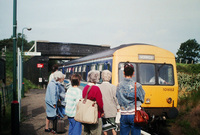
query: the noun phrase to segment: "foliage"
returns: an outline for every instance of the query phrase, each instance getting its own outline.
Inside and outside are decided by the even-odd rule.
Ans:
[[[5,47],[6,45],[6,50],[8,51],[12,51],[13,49],[13,40],[11,36],[10,38],[6,39],[0,40],[0,49]],[[28,51],[32,46],[34,43],[34,41],[29,42],[26,40],[26,36],[27,35],[23,34],[23,41],[24,51]],[[22,34],[20,33],[18,33],[17,43],[17,47],[21,48],[22,44]]]
[[[188,61],[188,63],[193,63],[191,62],[197,63],[200,58],[200,53],[199,55],[200,47],[200,43],[199,45],[195,39],[190,39],[180,45],[180,49],[179,47],[177,54],[176,52],[177,57],[177,61],[181,61],[180,60],[184,63],[186,63],[187,59]]]
[[[182,126],[182,131],[184,135],[199,135],[198,131],[194,128],[192,128],[189,122],[185,120],[184,120],[182,121],[181,121],[178,123],[181,128]]]
[[[25,92],[26,92],[31,89],[38,89],[38,86],[37,86],[30,81],[24,78],[24,88]]]
[[[0,134],[3,135],[7,135],[11,134],[11,105],[7,105],[5,111],[6,109],[5,116],[6,117],[2,117],[1,121],[0,125],[1,124]]]
[[[200,134],[198,126],[194,126],[194,121],[192,120],[194,109],[199,105],[200,101],[200,75],[199,64],[177,64],[178,77],[179,89],[179,94],[178,105],[179,115],[176,119],[175,123],[174,123],[176,126],[181,128],[181,130],[182,134],[187,135],[191,135],[189,134],[196,135]],[[194,116],[197,118],[193,118],[197,120],[198,120],[197,116]]]
[[[190,74],[178,72],[178,77],[179,87],[179,91],[184,90],[184,92],[189,92],[193,90],[196,90],[197,91],[200,86],[200,73],[198,74]]]
[[[200,64],[185,64],[177,63],[177,71],[180,72],[189,73],[190,74],[195,73],[196,74],[200,73]]]

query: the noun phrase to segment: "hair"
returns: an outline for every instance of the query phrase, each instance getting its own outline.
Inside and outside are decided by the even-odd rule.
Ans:
[[[103,80],[104,81],[105,81],[109,82],[111,79],[112,75],[110,71],[108,70],[103,70],[101,76]]]
[[[71,83],[71,85],[74,86],[79,86],[80,85],[80,81],[82,77],[80,77],[82,76],[78,74],[74,74],[70,77]]]
[[[134,72],[134,68],[132,64],[128,62],[127,61],[124,65],[124,75],[127,76],[132,76]]]
[[[54,64],[52,68],[52,72],[56,72],[54,71],[58,70],[59,65],[58,64]]]
[[[54,79],[54,80],[58,81],[59,79],[64,78],[65,78],[65,75],[60,71],[56,71],[53,73]]]
[[[96,70],[92,70],[88,72],[87,78],[87,82],[95,83],[99,82],[100,74],[100,72]]]

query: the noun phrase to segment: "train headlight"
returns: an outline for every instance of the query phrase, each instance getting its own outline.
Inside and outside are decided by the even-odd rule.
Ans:
[[[150,104],[150,98],[146,98],[146,99],[145,103],[148,104]]]
[[[167,99],[167,103],[171,104],[172,102],[172,98],[170,97],[168,98]]]

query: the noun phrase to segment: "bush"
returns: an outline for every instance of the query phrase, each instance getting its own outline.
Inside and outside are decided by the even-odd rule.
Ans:
[[[196,74],[200,73],[200,64],[185,64],[177,63],[177,70],[178,72],[182,72],[192,74],[194,74],[192,73]]]

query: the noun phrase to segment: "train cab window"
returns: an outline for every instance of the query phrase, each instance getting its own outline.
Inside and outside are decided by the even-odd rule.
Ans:
[[[139,80],[141,81],[138,81],[142,84],[155,84],[155,64],[139,64],[138,71],[139,69]]]
[[[81,72],[82,66],[79,66],[78,72]]]
[[[139,79],[141,84],[159,85],[172,85],[174,82],[173,70],[172,65],[162,64],[139,64]]]
[[[119,63],[118,68],[119,69],[118,73],[119,77],[118,75],[119,79],[118,77],[119,83],[123,80],[124,76],[124,72],[123,74],[124,70],[124,64],[126,63]],[[131,63],[134,67],[134,71],[135,69],[134,74],[133,80],[136,81],[136,77],[137,73],[136,68],[136,64],[132,63]]]
[[[91,66],[91,70],[96,70],[96,65],[94,64],[92,65]]]
[[[163,64],[159,64],[157,69],[158,73],[158,84],[159,84],[163,85],[161,84],[169,85],[167,84],[171,85],[174,84],[173,68],[172,65]]]

